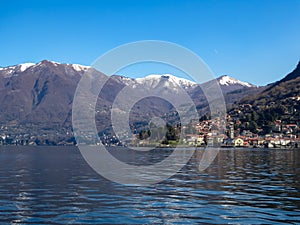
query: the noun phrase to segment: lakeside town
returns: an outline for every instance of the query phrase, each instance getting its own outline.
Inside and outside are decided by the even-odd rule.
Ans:
[[[194,146],[198,147],[203,146],[218,146],[228,148],[236,147],[257,148],[298,148],[300,143],[300,139],[298,134],[299,128],[297,124],[283,124],[281,120],[276,120],[270,132],[263,135],[246,130],[235,129],[237,122],[232,119],[230,115],[227,115],[226,131],[222,133],[219,132],[221,124],[219,120],[211,120],[195,121],[187,126],[182,127],[182,129],[186,130],[184,138],[180,141],[171,140],[163,141],[160,145],[161,147],[168,146],[174,146],[174,143],[185,146]],[[144,140],[139,140],[134,143],[139,146],[150,146],[156,143],[146,139]],[[175,132],[176,134],[176,127]]]
[[[240,132],[239,128],[236,130],[234,129],[235,125],[230,116],[227,116],[227,122],[225,134],[219,134],[210,129],[217,124],[211,120],[202,121],[194,124],[195,129],[198,131],[198,134],[187,134],[185,141],[188,145],[200,146],[211,145],[219,145],[222,147],[237,147],[260,148],[298,148],[299,146],[300,140],[299,136],[295,134],[298,130],[297,124],[282,124],[282,121],[279,120],[275,121],[274,125],[270,133],[261,135],[254,133],[249,130],[244,130]]]
[[[0,129],[1,134],[0,139],[0,145],[17,145],[21,146],[26,145],[35,146],[33,145],[62,146],[73,146],[79,144],[76,142],[80,141],[80,144],[93,144],[100,145],[100,140],[104,146],[130,146],[145,147],[149,146],[166,147],[173,147],[177,146],[187,147],[216,146],[228,148],[238,147],[255,148],[297,148],[300,146],[299,127],[297,123],[287,124],[280,120],[274,121],[269,133],[261,134],[261,130],[257,128],[257,132],[253,132],[249,129],[242,129],[238,128],[241,123],[239,119],[227,114],[226,119],[226,124],[224,124],[218,119],[201,118],[201,120],[193,121],[187,125],[183,126],[172,126],[167,124],[165,129],[160,128],[146,131],[133,131],[132,137],[127,137],[126,141],[121,141],[114,135],[101,134],[99,139],[92,134],[82,134],[80,140],[76,140],[74,136],[71,128],[66,128],[54,130],[36,130],[36,132],[29,133],[26,128],[22,129],[18,126],[1,126]],[[220,132],[222,126],[227,129]],[[185,137],[180,137],[183,133]],[[34,131],[34,129],[29,130]]]

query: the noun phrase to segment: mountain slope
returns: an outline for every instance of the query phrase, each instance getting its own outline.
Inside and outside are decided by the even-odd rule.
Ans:
[[[52,124],[65,122],[68,119],[74,93],[77,83],[84,71],[80,72],[65,64],[60,64],[44,60],[36,65],[31,65],[22,71],[22,65],[7,69],[0,70],[0,96],[1,108],[0,121],[3,123],[13,122],[23,124],[25,123],[30,124],[50,123]]]
[[[250,95],[258,93],[262,90],[262,87],[260,87],[253,85],[249,83],[240,81],[234,78],[232,78],[226,75],[227,76],[220,76],[220,77],[216,79],[223,94],[225,99],[226,105],[230,105],[240,100],[244,97],[248,95]],[[195,102],[195,103],[200,106],[197,108],[202,108],[207,104],[205,96],[202,90],[202,88],[207,88],[212,87],[215,81],[216,80],[212,80],[207,82],[206,82],[197,86],[193,89],[189,91],[190,94]]]
[[[149,75],[143,78],[137,78],[136,80],[139,84],[144,85],[150,88],[156,88],[159,86],[161,86],[169,88],[176,89],[178,86],[184,89],[188,89],[189,88],[194,87],[197,85],[196,83],[183,78],[179,78],[170,74],[165,74],[161,75],[153,74],[154,75]]]
[[[277,82],[276,82],[265,87],[263,91],[255,95],[247,96],[236,104],[234,106],[229,112],[232,118],[238,118],[240,121],[239,129],[249,129],[254,132],[269,133],[273,129],[275,121],[280,121],[281,124],[296,124],[300,127],[300,62],[293,71]],[[251,127],[247,126],[252,123]]]
[[[265,91],[267,91],[272,88],[276,86],[281,84],[282,83],[298,78],[300,73],[300,61],[299,61],[296,67],[292,72],[287,75],[282,79],[278,81],[273,84],[271,84],[269,88]]]
[[[264,91],[253,96],[250,96],[242,100],[241,103],[250,103],[256,105],[261,105],[272,102],[276,102],[290,98],[299,96],[300,90],[300,62],[299,62],[295,69],[290,73],[280,80],[274,83],[267,86]]]
[[[217,80],[224,94],[241,89],[250,88],[257,88],[257,86],[251,84],[246,82],[240,81],[234,78],[227,76],[228,75],[224,75],[217,78]]]
[[[0,68],[0,122],[2,125],[2,132],[7,133],[28,133],[39,135],[47,133],[47,138],[49,135],[64,137],[69,133],[72,128],[71,118],[72,112],[72,103],[77,84],[86,71],[90,70],[94,73],[100,73],[89,67],[76,64],[64,64],[45,60],[35,64],[30,63]],[[174,107],[163,98],[164,94],[170,96],[180,103],[185,103],[178,93],[184,91],[191,96],[196,105],[199,112],[203,113],[208,111],[208,107],[206,99],[201,89],[201,85],[195,83],[191,81],[168,74],[162,75],[151,75],[144,78],[134,79],[115,75],[110,77],[104,86],[96,104],[96,122],[99,133],[106,130],[111,126],[110,117],[110,111],[117,95],[125,87],[131,88],[133,92],[137,90],[147,90],[151,93],[156,93],[158,97],[151,97],[143,99],[134,106],[130,113],[130,123],[135,125],[136,129],[148,124],[150,118],[154,116],[162,117],[169,121],[176,120],[177,116]],[[236,96],[228,99],[230,101],[239,99],[246,92],[255,88],[246,83],[240,82],[232,78],[225,77],[219,79],[221,89],[226,96]],[[233,91],[239,91],[239,94],[229,94]],[[202,85],[209,86],[208,82]]]

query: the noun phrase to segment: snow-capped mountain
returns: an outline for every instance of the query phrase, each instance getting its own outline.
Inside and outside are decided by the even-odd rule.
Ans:
[[[225,75],[218,78],[218,80],[219,84],[222,85],[228,86],[233,85],[238,85],[246,87],[253,87],[255,86],[251,84],[246,82],[240,81],[234,78],[227,76],[229,75]]]
[[[225,76],[220,76],[220,77],[214,80],[209,81],[199,85],[201,86],[199,87],[206,88],[213,87],[216,81],[217,81],[224,95],[230,92],[235,91],[241,89],[257,89],[258,87],[249,83],[241,81],[231,77],[224,75]]]
[[[0,68],[0,124],[14,124],[31,127],[35,125],[37,129],[57,129],[57,127],[71,127],[72,103],[75,91],[79,80],[90,67],[76,64],[67,64],[44,60],[38,63],[29,63]],[[96,110],[97,114],[95,118],[99,121],[97,127],[100,132],[110,126],[110,121],[103,118],[110,118],[109,112],[116,98],[120,92],[125,86],[134,89],[132,93],[139,93],[138,90],[145,90],[149,93],[156,93],[156,96],[169,96],[174,97],[179,103],[185,103],[181,94],[183,89],[187,93],[196,105],[198,110],[205,112],[208,106],[205,96],[201,90],[202,85],[210,86],[204,84],[200,85],[186,79],[177,77],[170,74],[155,74],[140,78],[131,78],[115,75],[110,77],[103,87]],[[132,121],[142,121],[153,116],[168,115],[173,106],[163,99],[155,98],[147,98],[138,103],[135,109],[132,110]],[[223,76],[223,79],[219,78],[220,85],[224,95],[231,102],[240,100],[245,94],[246,89],[255,89],[248,85],[231,78],[226,80]],[[241,89],[235,96],[229,95],[227,91]],[[96,69],[91,72],[97,73]]]
[[[45,60],[38,63],[28,63],[5,67],[0,67],[0,122],[3,127],[7,127],[13,131],[17,127],[17,132],[29,133],[33,131],[37,134],[43,134],[43,139],[49,137],[44,134],[44,132],[54,131],[50,134],[60,142],[61,136],[54,137],[58,130],[63,132],[72,128],[72,105],[75,92],[79,81],[89,67],[76,64],[66,64]],[[133,93],[138,93],[139,89],[147,89],[146,93],[151,93],[152,88],[157,89],[159,93],[168,93],[181,103],[186,103],[180,97],[180,92],[175,92],[181,88],[185,90],[195,104],[198,111],[199,115],[203,115],[209,111],[209,105],[203,90],[214,86],[217,80],[223,93],[225,101],[228,107],[232,104],[238,104],[244,97],[249,96],[258,101],[260,96],[265,96],[272,91],[279,85],[288,90],[292,90],[298,80],[299,65],[296,70],[281,80],[267,87],[258,87],[248,83],[237,80],[228,76],[223,76],[208,82],[201,84],[197,84],[191,81],[168,74],[159,75],[157,74],[135,79],[116,75],[110,77],[103,87],[99,96],[95,110],[95,121],[99,132],[105,131],[111,127],[110,114],[113,105],[116,99],[124,87],[129,87],[129,91]],[[174,109],[173,102],[164,101],[164,94],[161,98],[153,97],[145,98],[138,102],[132,108],[129,119],[131,124],[135,124],[135,128],[143,128],[153,117],[168,118],[172,119],[176,117]],[[277,91],[272,100],[273,101],[287,97]],[[296,88],[292,95],[298,95]],[[95,70],[91,70],[92,73],[99,73]]]
[[[134,78],[131,78],[119,75],[113,75],[112,78],[121,84],[128,86],[130,86],[134,88],[136,87],[138,83],[137,82]]]
[[[79,72],[84,72],[90,68],[91,68],[90,66],[86,66],[78,64],[66,64],[53,61],[44,60],[36,64],[33,64],[36,66],[34,67],[39,66],[52,66],[60,68],[64,67],[69,69],[71,68],[76,71]]]
[[[155,91],[158,93],[163,93],[161,92],[169,93],[167,92],[173,93],[177,93],[180,91],[184,90],[188,91],[193,88],[199,85],[189,80],[183,78],[179,78],[173,75],[169,74],[153,74],[142,78],[130,78],[122,76],[117,75],[113,75],[112,78],[119,83],[130,87],[136,89]]]
[[[229,102],[238,100],[249,92],[247,89],[254,89],[252,91],[257,92],[258,88],[251,84],[237,80],[228,76],[222,76],[214,80],[202,84],[198,84],[192,81],[169,74],[154,74],[141,78],[135,78],[137,79],[116,75],[112,76],[109,83],[110,87],[106,96],[108,102],[113,101],[113,96],[115,96],[122,87],[127,86],[131,88],[143,90],[153,91],[157,94],[178,94],[184,90],[191,96],[191,98],[197,102],[204,99],[202,88],[209,88],[217,80],[224,95],[233,91],[241,89],[245,89],[246,90],[240,91],[238,96],[228,98]],[[24,83],[24,89],[28,79],[36,80],[37,81],[43,78],[39,76],[45,76],[50,80],[55,76],[68,82],[65,86],[69,85],[70,86],[76,85],[80,78],[90,67],[77,64],[67,64],[46,60],[44,60],[38,63],[27,63],[1,68],[0,69],[0,84],[1,86],[1,81],[12,84],[15,82]],[[10,78],[15,78],[14,82],[7,80]],[[28,85],[28,89],[33,88],[33,84]],[[16,85],[14,85],[14,92],[16,88]],[[51,92],[48,87],[47,92]],[[178,98],[179,102],[182,99]]]
[[[117,75],[113,76],[115,79],[124,84],[129,86],[136,87],[141,85],[145,87],[152,88],[157,88],[158,86],[168,88],[175,88],[179,86],[185,89],[195,88],[198,84],[192,81],[182,78],[177,77],[171,74],[152,74],[142,78],[137,78],[135,79]],[[42,66],[49,66],[60,67],[57,69],[64,67],[71,68],[76,71],[82,73],[92,67],[78,64],[65,64],[48,60],[44,60],[38,63],[25,63],[12,66],[4,67],[0,67],[0,72],[1,76],[5,77],[9,77],[24,72],[30,68]],[[246,87],[254,87],[256,86],[246,82],[240,81],[234,78],[225,75],[218,78],[217,79],[221,86],[234,87],[234,89]]]
[[[17,74],[18,73],[23,72],[29,68],[30,67],[36,64],[32,63],[22,63],[24,64],[20,64],[12,66],[4,67],[0,67],[0,71],[2,75],[3,76],[5,77],[9,77]]]
[[[12,66],[2,67],[0,67],[0,71],[1,75],[5,77],[9,77],[13,75],[17,75],[20,73],[25,71],[30,68],[42,66],[44,67],[51,66],[57,67],[66,66],[71,68],[79,72],[83,72],[92,67],[88,66],[84,66],[79,64],[65,64],[47,60],[44,60],[38,63],[24,63]]]
[[[159,85],[161,85],[164,87],[169,88],[167,87],[174,88],[175,88],[179,86],[182,88],[187,89],[193,87],[194,87],[197,85],[196,83],[189,80],[183,78],[179,78],[173,75],[169,74],[161,74],[163,75],[155,74],[151,74],[153,75],[149,75],[143,78],[137,78],[136,81],[140,84],[153,88],[155,88]]]
[[[79,71],[85,71],[89,69],[90,68],[92,67],[88,66],[85,66],[78,64],[68,64],[66,65],[71,65],[72,66],[74,70]]]
[[[19,66],[19,70],[22,72],[29,68],[30,67],[36,64],[32,63],[23,63],[25,64],[20,64]]]

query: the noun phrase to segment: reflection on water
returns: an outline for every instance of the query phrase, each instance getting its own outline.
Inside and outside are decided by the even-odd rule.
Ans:
[[[9,223],[22,224],[26,223],[45,224],[97,224],[101,223],[110,224],[114,223],[125,224],[132,223],[136,224],[157,223],[161,224],[192,223],[221,224],[292,224],[300,223],[300,196],[299,191],[300,183],[300,150],[253,150],[249,149],[233,150],[221,150],[212,165],[204,171],[198,172],[199,160],[203,152],[197,151],[188,165],[168,180],[149,187],[125,186],[108,181],[95,173],[84,161],[76,148],[42,147],[6,147],[0,149],[0,224]],[[122,150],[116,148],[114,154],[126,161],[137,160],[155,162],[170,154],[170,150],[163,150],[145,153],[131,153],[126,156]]]

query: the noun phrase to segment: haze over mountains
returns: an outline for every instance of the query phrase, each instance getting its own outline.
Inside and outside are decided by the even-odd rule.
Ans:
[[[63,64],[45,60],[35,64],[28,63],[2,68],[0,68],[0,121],[2,126],[20,126],[29,130],[33,128],[36,130],[58,130],[64,128],[71,128],[72,103],[77,84],[81,78],[90,67],[73,64]],[[208,87],[212,81],[200,84],[168,74],[162,75],[150,75],[143,78],[134,79],[116,75],[112,76],[105,85],[99,99],[96,109],[97,112],[96,117],[99,132],[105,130],[109,125],[109,111],[113,102],[119,91],[126,86],[135,89],[156,89],[162,92],[172,93],[176,94],[180,88],[185,90],[192,99],[197,107],[197,110],[202,114],[208,111],[207,101],[201,87]],[[265,93],[271,86],[265,87],[260,87],[226,76],[221,76],[217,80],[224,95],[226,102],[229,107],[247,96],[254,96],[259,93]],[[154,98],[150,99],[146,99],[135,106],[136,110],[133,110],[133,121],[136,122],[147,117],[165,115],[172,109],[172,105],[161,99]],[[299,84],[299,73],[289,75],[288,81],[283,80],[278,83],[272,84],[272,91],[278,86],[282,85],[282,81],[292,83],[295,79]],[[296,70],[299,71],[299,64]],[[96,74],[99,71],[93,70]]]

